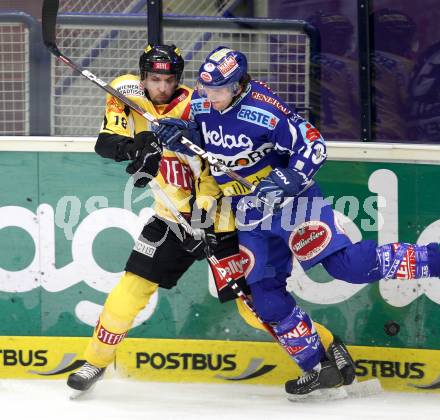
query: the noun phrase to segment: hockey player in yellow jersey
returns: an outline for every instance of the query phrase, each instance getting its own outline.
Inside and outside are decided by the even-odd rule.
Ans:
[[[174,216],[156,195],[155,200],[155,214],[145,225],[126,264],[125,273],[107,298],[98,322],[84,355],[86,362],[79,371],[69,376],[68,384],[71,388],[81,391],[88,389],[103,373],[105,369],[114,359],[117,346],[127,334],[136,316],[147,304],[159,287],[169,289],[176,285],[179,278],[196,260],[205,258],[205,246],[216,244],[215,256],[220,259],[240,258],[233,218],[217,226],[215,235],[212,228],[205,236],[207,240],[203,241],[194,239],[178,228]],[[146,187],[152,178],[164,190],[178,210],[186,217],[191,218],[193,196],[204,197],[201,207],[208,211],[209,201],[220,199],[221,192],[209,172],[209,167],[197,157],[164,149],[157,141],[150,123],[109,94],[106,99],[105,117],[94,149],[100,156],[120,162],[128,161],[127,172],[133,176],[135,187]],[[142,108],[157,118],[170,117],[188,119],[190,112],[190,100],[193,90],[180,83],[184,67],[184,61],[177,47],[165,45],[147,45],[139,60],[139,75],[125,74],[113,80],[111,86],[119,91]],[[219,289],[219,299],[224,302],[235,296],[227,287]],[[234,279],[246,289],[243,273]],[[247,317],[252,317],[250,313],[245,312]]]
[[[160,288],[169,289],[175,286],[180,277],[196,260],[205,258],[206,246],[212,247],[218,260],[228,261],[241,258],[233,218],[206,231],[207,240],[203,241],[187,236],[182,229],[168,229],[175,221],[174,217],[157,195],[155,201],[155,214],[144,227],[127,262],[123,276],[107,298],[92,337],[88,344],[84,356],[86,363],[76,372],[70,375],[67,384],[77,391],[86,391],[102,376],[107,366],[113,362],[118,344],[125,338],[136,316],[148,303],[151,297]],[[112,96],[107,95],[104,120],[94,149],[100,156],[120,162],[129,161],[126,171],[134,177],[135,186],[144,188],[153,177],[183,215],[191,219],[193,195],[206,213],[211,202],[221,199],[222,193],[209,172],[209,166],[197,157],[164,148],[158,143],[153,129],[146,120]],[[185,63],[176,46],[158,45],[148,45],[142,54],[139,63],[140,75],[125,74],[113,80],[112,86],[158,119],[166,117],[171,117],[185,120],[189,118],[192,89],[180,83]],[[255,327],[260,327],[252,313],[237,299],[239,312],[246,322]],[[217,283],[219,300],[223,302],[235,298],[234,293],[227,287]],[[316,325],[324,345],[328,348],[334,337],[324,326]],[[243,274],[238,272],[233,275],[235,281],[248,293]]]

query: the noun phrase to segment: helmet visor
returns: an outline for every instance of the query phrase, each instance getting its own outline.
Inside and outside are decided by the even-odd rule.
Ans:
[[[200,96],[206,98],[212,102],[221,102],[230,99],[234,96],[239,92],[239,83],[237,82],[230,83],[222,86],[212,86],[206,85],[199,80],[196,86],[198,92]]]

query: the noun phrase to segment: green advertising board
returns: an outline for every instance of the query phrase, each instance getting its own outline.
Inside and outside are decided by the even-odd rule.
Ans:
[[[62,150],[66,140],[59,140],[58,147],[29,147],[4,147],[0,155],[0,315],[1,319],[0,336],[90,336],[107,294],[118,281],[135,240],[145,222],[152,213],[150,190],[133,189],[124,170],[124,164],[105,160],[91,152],[93,146],[88,143],[82,154]],[[440,280],[436,278],[413,281],[382,280],[373,285],[354,285],[331,278],[319,265],[306,273],[296,263],[287,287],[315,320],[324,324],[350,344],[357,345],[436,349],[440,347],[439,320]],[[328,161],[317,177],[325,196],[332,202],[342,224],[352,240],[371,239],[384,243],[399,241],[427,243],[440,240],[440,202],[436,180],[440,177],[440,168],[433,163],[439,151],[433,149],[431,162],[402,161],[376,162],[354,158]],[[215,297],[206,262],[197,262],[171,291],[160,290],[137,318],[129,337],[270,341],[270,337],[263,331],[252,329],[240,316],[233,301],[221,305]],[[384,324],[392,319],[401,326],[399,334],[392,336],[385,334]],[[387,151],[381,154],[383,160],[387,159]]]

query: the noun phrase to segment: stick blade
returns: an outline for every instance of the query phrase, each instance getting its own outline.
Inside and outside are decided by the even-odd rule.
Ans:
[[[50,50],[58,51],[56,44],[56,23],[57,15],[59,7],[59,0],[44,0],[42,10],[42,32],[43,40],[47,48]]]

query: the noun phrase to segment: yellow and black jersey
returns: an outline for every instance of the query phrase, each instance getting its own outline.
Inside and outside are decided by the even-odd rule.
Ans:
[[[191,213],[192,194],[211,197],[215,200],[221,198],[221,192],[210,173],[208,165],[198,157],[192,157],[164,149],[159,171],[155,180],[167,194],[181,213],[186,214]],[[111,86],[123,94],[157,119],[167,117],[183,119],[188,119],[190,114],[190,101],[193,90],[185,85],[179,85],[170,103],[163,105],[154,105],[145,94],[139,77],[128,73],[113,80]],[[108,94],[106,100],[105,116],[100,132],[133,138],[138,133],[145,131],[151,131],[151,123],[113,96]],[[157,195],[155,195],[155,210],[158,216],[171,220],[176,220]],[[201,203],[207,203],[202,207],[207,207],[208,200],[202,200]]]

